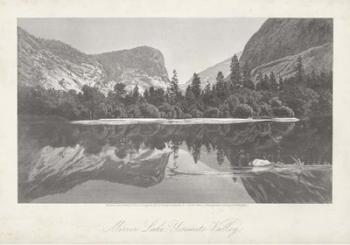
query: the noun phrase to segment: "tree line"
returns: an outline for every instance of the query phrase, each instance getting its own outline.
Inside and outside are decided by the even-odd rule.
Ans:
[[[174,70],[170,83],[167,89],[151,87],[141,93],[137,85],[131,91],[127,91],[124,83],[117,83],[112,91],[105,95],[96,88],[84,85],[80,93],[74,90],[62,91],[37,87],[18,87],[18,113],[23,114],[50,115],[60,116],[69,119],[127,118],[223,118],[227,117],[242,118],[254,117],[258,118],[275,117],[291,117],[306,118],[322,116],[328,116],[332,114],[332,72],[313,72],[305,74],[301,57],[297,59],[294,75],[287,78],[276,77],[274,73],[266,74],[258,73],[255,79],[251,77],[251,71],[247,64],[240,64],[236,55],[234,55],[231,62],[231,73],[226,79],[222,72],[218,72],[215,82],[207,81],[203,87],[199,74],[194,73],[191,83],[183,93],[180,88],[176,70]]]
[[[332,130],[329,126],[332,118],[314,118],[297,124],[293,123],[277,123],[267,122],[240,124],[208,125],[168,125],[150,124],[128,125],[102,125],[89,127],[53,121],[44,124],[32,124],[19,127],[23,130],[22,134],[35,142],[39,148],[49,145],[53,147],[74,147],[78,144],[84,148],[84,154],[93,154],[98,155],[108,146],[115,146],[115,156],[120,159],[131,159],[143,149],[172,150],[174,159],[178,157],[180,146],[187,146],[187,151],[192,155],[194,162],[200,161],[201,156],[211,153],[215,154],[219,165],[223,163],[225,158],[234,166],[243,166],[255,159],[267,159],[272,162],[294,163],[294,159],[289,156],[297,156],[306,164],[318,164],[331,163],[331,146]]]

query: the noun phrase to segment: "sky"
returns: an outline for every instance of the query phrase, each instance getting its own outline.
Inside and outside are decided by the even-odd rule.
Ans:
[[[161,51],[165,59],[165,65],[171,78],[173,68],[177,70],[180,83],[185,82],[190,79],[194,72],[199,72],[224,60],[243,50],[246,43],[249,39],[259,28],[266,19],[262,18],[18,18],[18,25],[30,33],[38,37],[59,40],[68,44],[87,54],[95,54],[99,53],[133,48],[139,46],[149,46],[157,49]]]

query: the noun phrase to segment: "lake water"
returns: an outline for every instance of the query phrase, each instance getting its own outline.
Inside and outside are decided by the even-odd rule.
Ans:
[[[34,119],[18,119],[18,202],[51,203],[328,203],[332,202],[332,118],[317,119],[295,123],[283,122],[265,122],[230,124],[164,125],[157,124],[117,125],[82,125],[56,121]],[[251,162],[257,159],[267,160],[273,164],[263,167],[251,166]]]

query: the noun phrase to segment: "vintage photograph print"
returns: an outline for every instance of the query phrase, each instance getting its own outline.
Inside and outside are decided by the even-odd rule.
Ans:
[[[332,203],[332,147],[333,19],[321,18],[17,18],[18,120],[18,203],[106,203],[125,204],[242,203]]]

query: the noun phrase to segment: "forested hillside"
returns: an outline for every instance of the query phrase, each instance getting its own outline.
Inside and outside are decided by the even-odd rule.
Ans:
[[[136,85],[133,91],[127,92],[123,83],[116,84],[113,91],[109,92],[107,96],[95,88],[84,85],[80,94],[73,90],[67,92],[51,89],[47,90],[41,87],[19,87],[18,106],[19,113],[24,113],[48,115],[58,115],[70,119],[122,118],[156,117],[173,118],[210,117],[234,117],[238,118],[257,117],[291,117],[295,116],[301,118],[317,116],[330,116],[332,112],[332,73],[316,73],[304,74],[302,61],[300,57],[295,65],[296,74],[288,79],[277,78],[273,73],[258,78],[259,82],[255,85],[249,77],[249,72],[245,71],[241,73],[238,60],[235,55],[232,62],[232,73],[229,81],[225,81],[222,73],[218,72],[217,81],[212,87],[209,83],[201,90],[201,78],[195,73],[191,85],[187,87],[184,95],[179,88],[176,71],[174,71],[170,86],[167,90],[151,87],[142,94]]]

